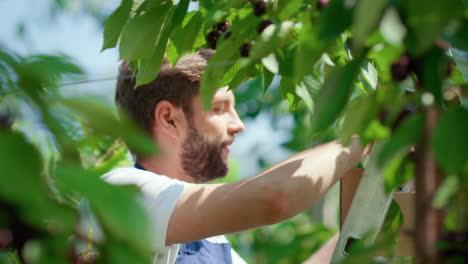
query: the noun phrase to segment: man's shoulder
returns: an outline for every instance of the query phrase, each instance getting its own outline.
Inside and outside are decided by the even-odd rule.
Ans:
[[[177,189],[181,191],[191,184],[185,182],[174,179],[164,175],[160,175],[149,171],[139,169],[132,166],[127,167],[123,167],[117,168],[101,176],[103,180],[111,184],[120,185],[136,185],[142,189],[144,193],[149,193],[161,192],[166,190],[170,190]]]

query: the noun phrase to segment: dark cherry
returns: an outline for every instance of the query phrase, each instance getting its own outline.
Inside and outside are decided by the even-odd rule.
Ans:
[[[399,59],[399,60],[392,64],[391,67],[391,72],[393,80],[400,82],[404,80],[409,74],[411,70],[410,69],[410,61],[411,61],[408,55],[402,55]]]
[[[206,41],[210,49],[216,49],[216,43],[219,37],[220,36],[219,31],[212,31],[208,33],[206,37]]]
[[[241,57],[249,57],[250,47],[251,46],[247,43],[245,43],[241,45],[240,49],[240,53]]]
[[[320,10],[327,6],[329,4],[330,0],[318,0],[317,3],[317,9]]]
[[[261,21],[258,27],[257,31],[260,35],[264,30],[265,28],[275,23],[270,19],[269,20],[265,20]]]
[[[12,127],[13,121],[10,115],[6,113],[0,113],[0,129],[8,129]]]
[[[267,7],[267,2],[264,0],[254,0],[252,4],[253,4],[254,11],[254,15],[256,16],[260,16],[266,13]]]
[[[446,77],[448,77],[452,74],[453,70],[454,63],[451,61],[450,61],[446,63],[445,68],[445,73],[444,73]]]
[[[221,22],[216,24],[216,28],[218,31],[222,31],[223,33],[229,29],[231,25],[228,22],[224,21],[225,22]]]

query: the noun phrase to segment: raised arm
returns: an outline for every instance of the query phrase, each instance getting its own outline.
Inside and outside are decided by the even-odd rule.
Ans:
[[[170,218],[166,240],[166,244],[181,243],[197,240],[216,235],[232,233],[280,222],[290,218],[312,206],[316,202],[350,169],[357,165],[360,160],[367,154],[368,149],[361,147],[356,138],[350,146],[345,147],[334,141],[300,153],[274,166],[255,177],[238,182],[222,184],[202,184],[196,185],[183,192]]]

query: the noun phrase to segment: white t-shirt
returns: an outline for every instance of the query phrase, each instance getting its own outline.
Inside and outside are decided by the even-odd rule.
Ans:
[[[109,183],[117,185],[136,185],[141,189],[144,196],[144,204],[152,223],[153,241],[153,247],[157,253],[153,262],[155,264],[173,264],[176,260],[179,248],[179,244],[166,246],[165,244],[168,225],[169,220],[176,203],[183,191],[193,185],[193,184],[170,178],[166,176],[156,174],[149,171],[142,170],[132,167],[122,167],[114,170],[102,176],[102,179]],[[247,264],[235,251],[231,249],[232,263],[235,264]],[[225,236],[217,236],[206,239],[212,243],[227,243]]]

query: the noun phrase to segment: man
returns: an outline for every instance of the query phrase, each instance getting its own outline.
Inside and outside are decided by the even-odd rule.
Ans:
[[[119,168],[103,176],[105,180],[114,184],[136,184],[141,188],[147,202],[147,208],[152,218],[156,256],[155,263],[245,263],[230,247],[223,235],[272,224],[286,220],[307,209],[322,197],[330,187],[359,162],[368,152],[356,141],[348,147],[332,142],[298,154],[255,177],[237,182],[221,184],[202,184],[212,179],[225,176],[228,170],[229,146],[233,143],[235,135],[243,131],[244,127],[235,110],[235,99],[232,92],[225,87],[218,90],[212,99],[212,107],[208,112],[203,111],[199,96],[199,82],[208,58],[213,53],[209,50],[202,50],[198,53],[182,57],[174,68],[166,62],[153,82],[134,89],[134,82],[129,78],[120,78],[117,86],[116,103],[139,123],[151,136],[160,149],[160,155],[136,155],[135,167]],[[129,65],[124,63],[119,71],[121,76],[131,76]]]

